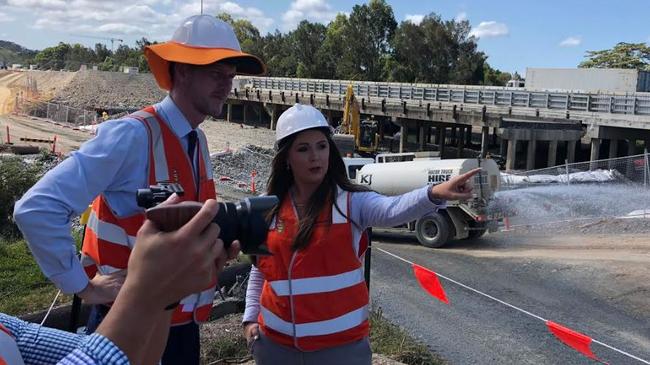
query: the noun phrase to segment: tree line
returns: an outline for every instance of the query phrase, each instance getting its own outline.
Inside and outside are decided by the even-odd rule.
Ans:
[[[269,76],[370,81],[387,81],[411,83],[441,83],[504,86],[508,80],[521,76],[498,70],[490,66],[485,53],[478,50],[477,39],[470,34],[471,28],[468,21],[445,20],[435,13],[427,14],[418,25],[408,20],[397,23],[391,6],[384,0],[371,0],[366,4],[354,5],[349,15],[340,13],[327,25],[302,20],[293,31],[285,33],[277,31],[264,35],[247,19],[234,19],[225,12],[216,16],[232,25],[244,51],[259,56],[268,66]],[[133,48],[122,44],[114,52],[99,42],[93,49],[77,44],[61,43],[38,52],[33,59],[40,69],[63,69],[73,71],[78,70],[81,64],[97,65],[100,70],[118,71],[124,66],[136,66],[143,72],[149,71],[143,52],[145,46],[152,43],[145,38],[141,38]],[[644,44],[620,43],[610,50],[588,51],[585,60],[578,67],[606,67],[650,69],[650,49]]]

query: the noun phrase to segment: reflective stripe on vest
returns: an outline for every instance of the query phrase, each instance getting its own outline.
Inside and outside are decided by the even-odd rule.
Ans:
[[[358,326],[364,323],[368,318],[368,307],[364,306],[355,310],[338,317],[332,319],[295,325],[295,336],[293,330],[294,324],[283,320],[261,305],[260,309],[265,325],[274,330],[289,336],[301,337],[327,335],[344,331]]]
[[[205,290],[200,293],[190,295],[182,300],[179,304],[181,311],[186,312],[193,312],[195,308],[203,306],[207,304],[211,304],[214,300],[216,290],[215,286]]]
[[[269,282],[275,293],[279,296],[297,295],[310,294],[322,292],[330,292],[346,288],[364,282],[363,268],[359,268],[351,271],[335,275],[310,278],[305,278],[289,280],[279,280]]]
[[[128,235],[123,228],[117,225],[99,220],[95,212],[92,210],[88,220],[87,227],[90,229],[99,237],[104,240],[127,247],[132,249],[137,237]]]

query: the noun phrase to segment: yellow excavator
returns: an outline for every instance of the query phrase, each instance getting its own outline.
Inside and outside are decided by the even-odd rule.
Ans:
[[[373,120],[360,120],[360,109],[359,104],[355,98],[352,85],[348,85],[346,92],[343,116],[340,130],[343,135],[335,135],[335,141],[343,143],[337,143],[344,155],[350,152],[350,147],[352,147],[353,151],[362,155],[376,155],[379,145],[379,126],[377,121]],[[350,137],[345,136],[352,136],[353,144],[349,142],[347,148],[341,148]]]

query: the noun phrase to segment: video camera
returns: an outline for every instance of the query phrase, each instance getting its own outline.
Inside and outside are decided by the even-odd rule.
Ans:
[[[229,247],[234,240],[239,240],[242,253],[252,255],[271,255],[265,244],[269,223],[267,219],[267,213],[279,203],[277,196],[263,196],[244,199],[237,203],[218,203],[219,207],[217,214],[213,221],[220,226],[219,238],[223,241],[225,249]],[[146,189],[138,189],[136,196],[138,206],[145,208],[147,218],[155,222],[160,230],[167,231],[174,231],[189,221],[202,208],[202,203],[189,201],[171,205],[157,206],[175,193],[182,197],[184,192],[180,184],[172,183],[162,183],[157,185],[153,185]]]

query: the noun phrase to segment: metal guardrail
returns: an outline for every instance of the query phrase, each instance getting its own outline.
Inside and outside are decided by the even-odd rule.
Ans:
[[[494,87],[449,85],[411,84],[380,82],[369,82],[309,79],[261,77],[239,77],[240,86],[271,90],[279,90],[320,94],[345,94],[347,86],[352,83],[355,94],[359,97],[372,97],[385,99],[414,100],[512,107],[526,107],[536,109],[545,109],[602,113],[638,115],[650,115],[650,94],[646,93],[620,94],[605,94],[545,91],[528,91]]]

